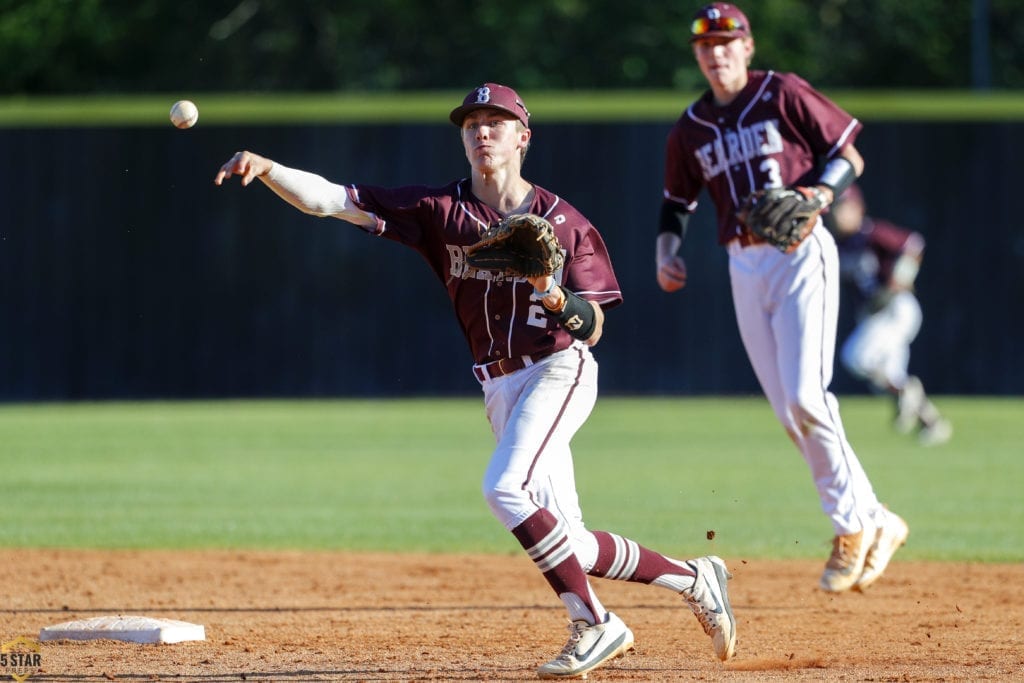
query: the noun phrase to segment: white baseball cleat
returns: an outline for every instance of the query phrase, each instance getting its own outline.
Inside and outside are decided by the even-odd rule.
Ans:
[[[726,661],[735,655],[736,635],[736,623],[728,597],[727,582],[731,577],[724,562],[718,556],[708,556],[685,562],[696,574],[693,587],[682,592],[684,598],[697,618],[707,635],[711,636],[715,653],[720,660]]]
[[[537,668],[537,675],[543,679],[570,678],[586,678],[587,673],[616,657],[624,656],[627,651],[634,647],[634,635],[627,626],[613,613],[609,612],[605,622],[597,625],[591,625],[580,619],[569,624],[570,637],[566,645],[555,659]]]
[[[885,524],[878,529],[874,542],[868,552],[862,574],[854,585],[852,589],[860,591],[865,589],[879,579],[887,567],[894,554],[907,540],[909,533],[909,528],[907,524],[900,516],[887,511]]]
[[[944,418],[940,418],[931,425],[923,426],[918,434],[919,443],[924,446],[934,446],[943,444],[949,441],[953,434],[953,429],[951,423]]]
[[[872,528],[854,533],[834,536],[833,549],[820,580],[820,587],[824,590],[830,592],[841,592],[851,589],[862,576],[868,555],[877,535],[877,530]]]

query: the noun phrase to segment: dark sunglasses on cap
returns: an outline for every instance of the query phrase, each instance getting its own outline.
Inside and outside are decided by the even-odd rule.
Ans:
[[[728,32],[742,30],[745,28],[742,22],[735,18],[731,17],[708,18],[704,17],[694,20],[691,26],[691,35],[698,36],[711,32]]]

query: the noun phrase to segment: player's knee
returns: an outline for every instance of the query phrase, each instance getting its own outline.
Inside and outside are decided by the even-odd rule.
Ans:
[[[502,484],[501,480],[491,481],[485,478],[482,487],[482,494],[489,508],[494,516],[507,527],[522,516],[523,511],[530,511],[536,508],[531,503],[528,496],[521,486],[506,486]]]
[[[482,482],[481,490],[482,494],[489,507],[493,509],[500,504],[505,499],[506,495],[497,484],[497,482],[491,482],[486,479]]]
[[[810,400],[799,397],[788,405],[788,409],[792,420],[792,424],[799,433],[805,435],[810,431],[824,422],[824,414],[828,408],[820,401]]]

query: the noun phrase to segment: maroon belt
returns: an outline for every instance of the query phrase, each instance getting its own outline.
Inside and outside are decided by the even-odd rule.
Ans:
[[[483,382],[489,379],[494,379],[525,368],[546,357],[552,354],[554,351],[547,351],[527,356],[519,356],[506,359],[502,359],[481,365],[477,365],[473,366],[473,371],[478,381]]]

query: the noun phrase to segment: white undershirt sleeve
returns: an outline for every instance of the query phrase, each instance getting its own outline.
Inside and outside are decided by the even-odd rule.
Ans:
[[[289,167],[274,162],[268,174],[258,177],[262,182],[281,198],[304,213],[322,217],[335,217],[361,226],[371,226],[377,223],[375,216],[353,205],[344,186],[333,183],[318,175]]]

